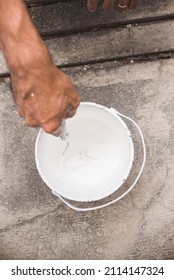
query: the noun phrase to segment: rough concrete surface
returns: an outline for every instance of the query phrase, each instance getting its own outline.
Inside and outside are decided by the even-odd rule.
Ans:
[[[86,1],[73,1],[70,3],[58,3],[54,5],[36,7],[31,9],[32,18],[41,34],[47,34],[46,44],[53,58],[55,65],[60,66],[70,64],[85,63],[98,60],[109,60],[128,56],[170,51],[174,49],[174,38],[173,34],[174,24],[173,20],[160,21],[166,17],[173,18],[174,10],[174,4],[171,0],[163,1],[162,0],[154,1],[147,0],[141,2],[138,9],[133,12],[126,12],[120,15],[118,12],[113,11],[109,13],[103,13],[101,8],[94,14],[86,10]],[[9,71],[4,60],[2,52],[0,50],[0,75]],[[55,36],[56,32],[60,33],[57,37],[51,38],[48,35],[49,33]],[[86,32],[90,26],[91,31]],[[106,39],[110,43],[106,45]],[[68,34],[70,32],[74,33],[76,34]],[[112,28],[114,24],[116,28]],[[78,29],[77,33],[74,31]]]
[[[56,198],[51,193],[41,180],[36,170],[34,160],[34,142],[37,132],[33,129],[25,127],[17,116],[7,84],[1,82],[0,89],[0,148],[1,152],[0,165],[1,178],[0,193],[0,246],[1,250],[0,255],[1,259],[112,259],[169,259],[174,258],[174,219],[173,215],[174,205],[174,175],[173,171],[174,159],[173,138],[174,134],[173,113],[174,100],[173,93],[173,77],[174,59],[153,62],[122,65],[113,62],[104,64],[91,66],[86,70],[82,67],[71,69],[67,72],[72,76],[78,88],[83,100],[92,101],[108,106],[112,106],[123,113],[133,117],[141,127],[145,137],[147,148],[147,162],[142,177],[133,191],[121,201],[110,207],[90,213],[79,213],[69,209]]]
[[[73,1],[73,0],[68,3],[58,3],[54,5],[36,7],[29,9],[33,20],[38,29],[42,34],[46,34],[49,32],[64,32],[76,30],[81,30],[84,32],[90,28],[99,28],[106,25],[111,26],[117,26],[126,24],[126,22],[133,23],[144,21],[148,19],[152,21],[156,18],[162,19],[163,17],[172,18],[174,10],[174,5],[173,0],[145,0],[141,1],[137,9],[133,12],[128,10],[121,14],[114,9],[110,12],[103,13],[102,6],[94,13],[90,13],[86,8],[87,0],[83,0]]]

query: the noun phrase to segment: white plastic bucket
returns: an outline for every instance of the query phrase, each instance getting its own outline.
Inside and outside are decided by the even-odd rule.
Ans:
[[[76,114],[73,118],[67,120],[66,124],[69,137],[66,141],[62,141],[60,137],[58,138],[46,133],[41,129],[38,134],[35,147],[35,156],[37,168],[41,177],[51,190],[56,195],[67,205],[72,208],[79,211],[86,211],[93,210],[107,206],[117,201],[127,194],[134,186],[138,180],[142,172],[145,163],[146,153],[143,136],[141,130],[135,122],[129,118],[119,113],[113,108],[109,108],[93,103],[82,102],[79,107]],[[136,179],[126,192],[118,198],[103,205],[90,208],[80,208],[73,205],[65,199],[76,201],[86,202],[97,201],[110,195],[120,188],[127,178],[130,172],[134,158],[134,148],[131,135],[126,125],[120,116],[129,119],[136,127],[140,135],[142,141],[144,154],[142,166]]]

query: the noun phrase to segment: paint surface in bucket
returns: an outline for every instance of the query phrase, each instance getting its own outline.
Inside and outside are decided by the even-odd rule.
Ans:
[[[36,161],[39,172],[46,184],[53,190],[66,198],[78,201],[93,201],[101,199],[111,194],[122,185],[123,181],[128,177],[132,165],[134,154],[133,145],[129,130],[123,121],[115,114],[108,109],[99,105],[88,103],[82,103],[74,117],[66,121],[67,129],[69,134],[68,143],[67,142],[48,134],[41,130],[38,136],[36,146]]]

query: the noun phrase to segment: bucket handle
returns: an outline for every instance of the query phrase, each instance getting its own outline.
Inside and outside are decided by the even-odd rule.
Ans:
[[[114,109],[112,108],[108,109],[113,113],[132,122],[138,131],[142,142],[143,150],[143,159],[141,167],[136,178],[132,184],[128,189],[127,191],[126,191],[121,195],[117,198],[113,200],[102,205],[96,206],[95,207],[83,208],[77,207],[72,204],[63,197],[60,194],[53,190],[52,193],[55,195],[63,202],[72,209],[78,211],[85,212],[100,209],[113,204],[121,199],[129,193],[133,188],[135,186],[141,175],[146,161],[146,150],[144,138],[142,132],[140,128],[136,122],[130,118],[120,113]]]

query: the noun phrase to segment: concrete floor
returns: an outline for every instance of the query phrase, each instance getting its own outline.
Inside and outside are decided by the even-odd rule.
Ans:
[[[16,112],[10,91],[8,78],[2,78],[0,85],[0,215],[0,259],[148,259],[174,259],[174,174],[173,170],[174,162],[174,148],[173,144],[174,134],[174,77],[173,73],[174,65],[174,60],[171,54],[169,59],[157,59],[151,60],[148,55],[145,62],[142,58],[137,61],[135,58],[102,62],[67,68],[63,69],[70,75],[79,90],[82,100],[94,102],[115,108],[119,111],[133,118],[141,127],[144,134],[147,150],[147,162],[142,176],[134,189],[124,198],[119,202],[107,208],[93,212],[81,213],[71,210],[52,194],[39,176],[35,166],[34,153],[34,146],[38,130],[26,127]],[[141,146],[135,135],[135,145],[137,149],[136,160],[130,177],[127,182],[128,186],[135,175],[141,159]]]

